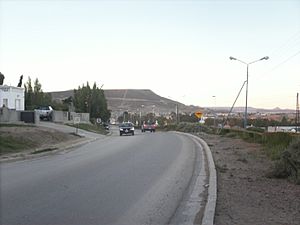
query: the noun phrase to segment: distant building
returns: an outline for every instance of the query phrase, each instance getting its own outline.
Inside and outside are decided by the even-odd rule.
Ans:
[[[6,107],[9,109],[14,109],[20,111],[24,110],[25,108],[25,89],[20,87],[16,87],[4,85],[0,85],[0,107]]]

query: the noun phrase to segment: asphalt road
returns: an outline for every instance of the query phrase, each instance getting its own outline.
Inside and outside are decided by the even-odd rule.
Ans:
[[[117,132],[110,136],[85,145],[73,150],[30,160],[6,163],[0,164],[1,174],[1,225],[7,225],[66,225],[115,224],[120,225],[167,224],[170,220],[181,200],[192,176],[195,162],[195,143],[187,137],[172,133],[143,133],[136,131],[135,136],[119,136]]]

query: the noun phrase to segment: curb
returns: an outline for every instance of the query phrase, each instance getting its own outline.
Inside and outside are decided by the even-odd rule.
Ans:
[[[204,212],[201,225],[213,225],[214,223],[215,210],[216,206],[217,194],[217,177],[215,165],[211,151],[209,147],[205,141],[199,137],[195,135],[187,133],[177,132],[188,136],[189,136],[196,139],[203,148],[205,152],[207,161],[208,163],[209,176],[207,200],[204,210]]]
[[[214,162],[210,148],[204,140],[198,137],[197,138],[201,143],[206,153],[208,162],[209,172],[209,181],[208,196],[207,203],[205,207],[204,217],[203,217],[202,221],[202,225],[213,225],[214,223],[215,210],[216,206],[217,194],[217,179],[216,170]]]

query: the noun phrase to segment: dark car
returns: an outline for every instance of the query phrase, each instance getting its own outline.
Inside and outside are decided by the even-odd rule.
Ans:
[[[156,126],[157,125],[153,122],[154,123],[148,122],[143,124],[142,123],[141,130],[143,132],[147,131],[154,132],[155,132]]]
[[[104,122],[103,124],[102,122],[102,126],[103,126],[105,130],[109,130],[109,124]]]
[[[125,122],[119,125],[120,136],[122,136],[124,134],[129,134],[134,135],[134,125],[130,122]]]

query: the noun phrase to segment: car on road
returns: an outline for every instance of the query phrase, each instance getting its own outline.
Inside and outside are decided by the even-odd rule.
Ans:
[[[41,120],[47,119],[48,121],[52,120],[52,118],[53,108],[50,106],[39,106],[36,110],[35,108],[35,112],[38,113]]]
[[[156,126],[157,125],[153,122],[146,122],[142,124],[141,129],[142,132],[148,131],[153,132],[155,132]]]
[[[131,134],[133,137],[134,133],[134,127],[133,123],[129,122],[123,122],[123,123],[119,125],[120,136],[122,136],[124,134],[129,135],[127,134]]]

